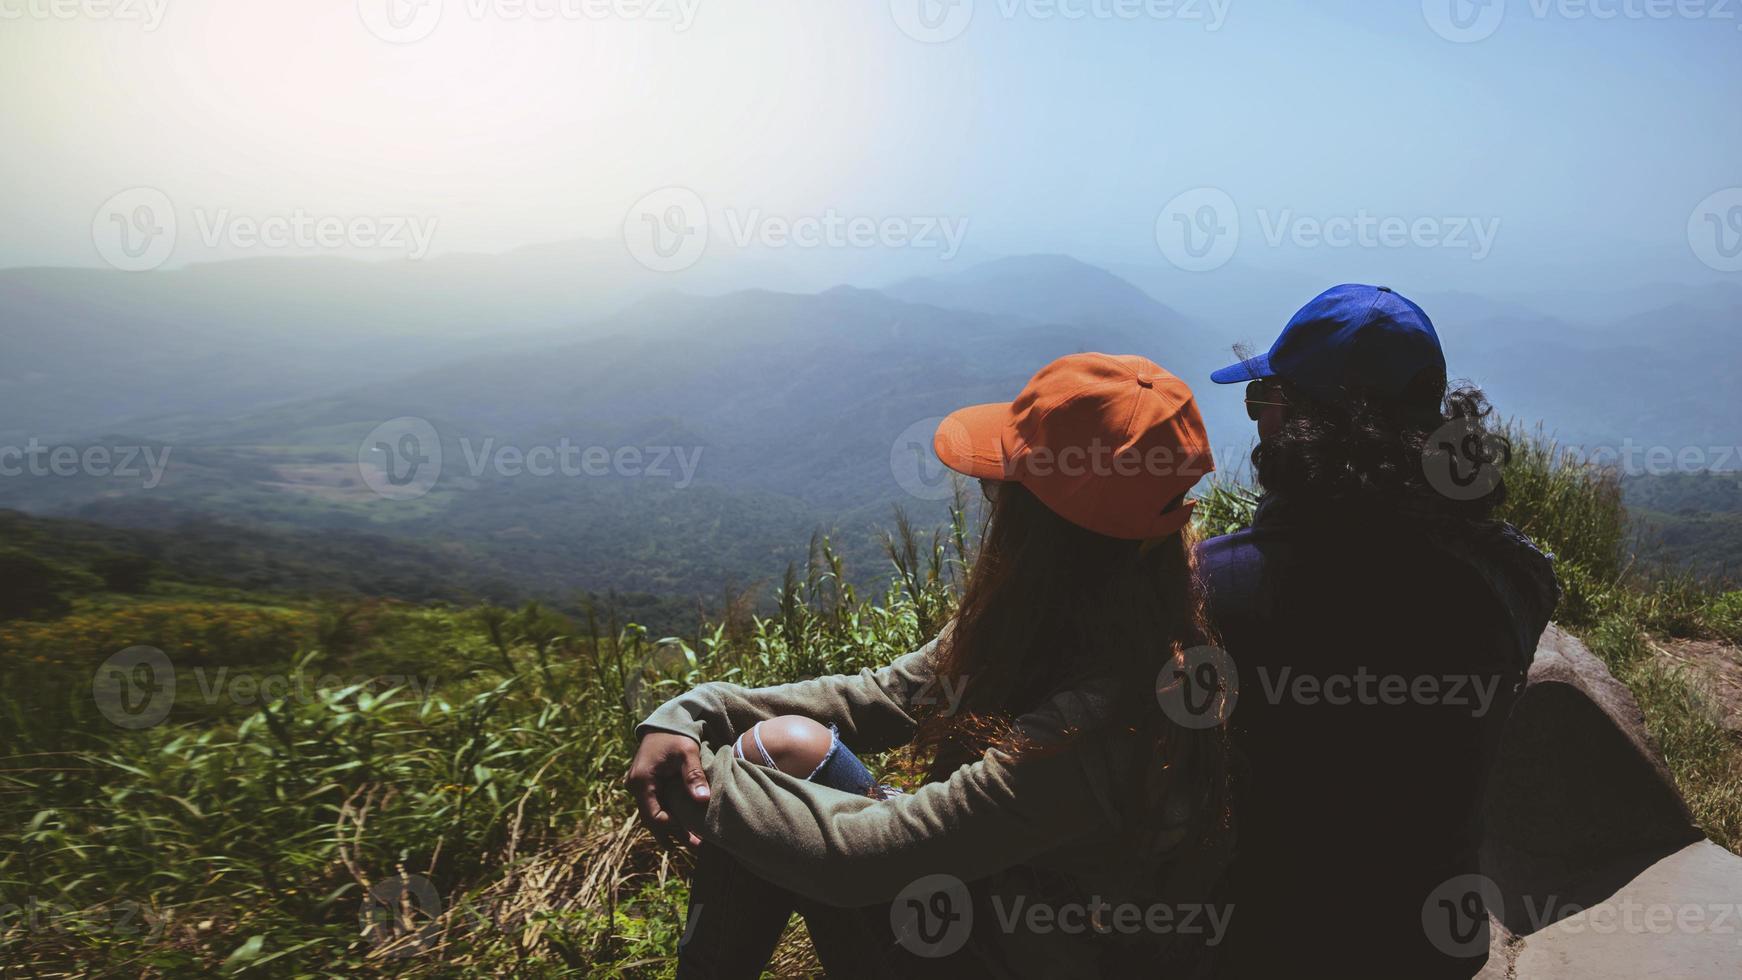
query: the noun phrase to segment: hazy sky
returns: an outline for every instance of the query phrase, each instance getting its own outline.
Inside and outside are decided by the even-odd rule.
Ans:
[[[1,265],[103,265],[102,228],[135,215],[138,193],[103,214],[117,193],[143,187],[170,202],[178,228],[167,268],[220,256],[334,250],[389,257],[481,250],[572,238],[620,238],[647,193],[676,187],[703,203],[713,237],[783,249],[782,221],[846,253],[853,219],[881,245],[957,257],[1058,250],[1096,261],[1191,267],[1229,259],[1183,237],[1237,216],[1237,262],[1255,268],[1423,261],[1473,283],[1526,283],[1535,275],[1638,280],[1736,278],[1731,247],[1741,234],[1742,178],[1742,0],[1560,0],[1262,3],[1251,0],[807,0],[0,0]],[[250,227],[277,222],[343,223],[342,243],[297,237],[285,248],[262,245]]]

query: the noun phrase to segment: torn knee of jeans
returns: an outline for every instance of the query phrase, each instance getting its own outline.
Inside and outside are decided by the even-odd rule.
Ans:
[[[812,719],[794,714],[763,720],[739,737],[734,752],[741,758],[778,769],[782,772],[802,778],[808,778],[818,770],[833,749],[835,736],[831,729]]]

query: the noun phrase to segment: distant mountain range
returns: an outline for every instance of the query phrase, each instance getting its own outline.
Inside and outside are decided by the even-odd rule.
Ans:
[[[360,529],[440,548],[526,585],[694,594],[775,578],[817,528],[832,532],[871,579],[882,574],[873,532],[899,504],[927,523],[944,518],[948,483],[926,450],[936,418],[963,404],[1011,398],[1035,369],[1061,354],[1094,349],[1147,354],[1195,386],[1224,470],[1238,469],[1252,436],[1236,391],[1206,382],[1240,339],[1263,345],[1305,296],[1255,287],[1229,303],[1241,316],[1185,312],[1122,275],[1060,255],[1001,258],[939,276],[805,294],[752,289],[714,295],[674,294],[615,249],[581,243],[513,253],[378,266],[325,260],[260,260],[141,275],[67,270],[1,270],[0,446],[39,443],[91,446],[160,445],[172,453],[160,485],[109,476],[0,476],[0,506],[154,528],[212,515],[281,530]],[[1716,450],[1738,440],[1742,390],[1728,375],[1742,358],[1742,288],[1632,290],[1608,320],[1576,322],[1512,299],[1434,293],[1395,283],[1435,314],[1455,372],[1486,385],[1503,413],[1543,421],[1566,441]],[[440,448],[440,475],[422,496],[377,493],[401,448],[408,417]]]

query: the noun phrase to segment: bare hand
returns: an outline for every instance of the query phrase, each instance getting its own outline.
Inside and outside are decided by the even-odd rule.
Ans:
[[[663,732],[650,732],[642,738],[625,780],[625,787],[635,799],[642,824],[665,844],[699,847],[703,841],[694,831],[710,797],[697,743],[689,737]],[[678,817],[679,812],[690,814],[690,826]]]

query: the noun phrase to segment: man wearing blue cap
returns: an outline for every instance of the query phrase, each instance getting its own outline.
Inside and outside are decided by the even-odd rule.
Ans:
[[[1489,938],[1477,875],[1482,794],[1504,722],[1560,593],[1548,557],[1492,514],[1504,498],[1499,437],[1485,428],[1490,409],[1479,390],[1447,387],[1445,358],[1432,322],[1420,307],[1387,287],[1350,284],[1322,292],[1294,316],[1268,351],[1213,373],[1216,383],[1246,383],[1247,409],[1261,436],[1251,460],[1264,494],[1251,529],[1204,542],[1197,551],[1210,617],[1238,681],[1228,728],[1242,763],[1235,784],[1237,852],[1224,899],[1234,907],[1219,973],[1227,977],[1317,976],[1472,977],[1486,962]]]

